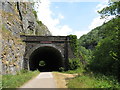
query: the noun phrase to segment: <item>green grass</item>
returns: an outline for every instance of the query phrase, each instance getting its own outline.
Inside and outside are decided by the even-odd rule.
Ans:
[[[72,70],[64,71],[63,73],[73,74],[77,73],[80,74],[78,73],[83,73],[84,71],[84,69],[80,68],[75,69],[77,70]]]
[[[117,80],[115,80],[112,76],[110,77],[99,74],[95,75],[91,74],[92,75],[89,74],[84,75],[78,76],[73,79],[69,80],[68,85],[67,83],[68,88],[120,88],[120,83],[117,82]]]
[[[25,71],[23,70],[15,75],[3,75],[2,78],[2,88],[18,88],[19,87],[29,80],[36,76],[41,72],[37,71],[32,71],[34,72],[30,71]]]
[[[97,74],[90,72],[85,71],[83,68],[79,68],[75,70],[70,70],[62,72],[64,73],[74,74],[77,73],[78,75],[78,76],[72,79],[69,79],[67,84],[68,88],[119,88],[120,90],[120,84],[115,77],[111,76],[106,76],[101,74]]]

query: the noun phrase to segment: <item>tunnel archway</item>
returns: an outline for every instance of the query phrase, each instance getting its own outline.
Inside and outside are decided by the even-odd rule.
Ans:
[[[43,72],[46,71],[44,72],[49,71],[59,71],[61,67],[64,67],[62,54],[61,53],[59,50],[53,47],[49,46],[44,46],[40,47],[32,52],[32,53],[29,58],[29,64],[30,70],[37,70],[38,68],[38,70]],[[44,65],[40,65],[42,61],[43,63],[44,61]]]

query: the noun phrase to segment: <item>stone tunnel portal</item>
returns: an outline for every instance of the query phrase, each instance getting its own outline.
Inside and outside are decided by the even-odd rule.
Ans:
[[[46,71],[44,72],[49,71],[59,71],[61,67],[64,67],[64,64],[62,55],[60,51],[53,47],[47,46],[42,46],[44,47],[40,47],[31,53],[33,54],[30,55],[29,62],[30,70],[37,70],[38,68],[38,70],[43,72]]]

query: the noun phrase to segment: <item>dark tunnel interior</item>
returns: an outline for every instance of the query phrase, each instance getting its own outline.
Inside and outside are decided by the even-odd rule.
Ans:
[[[36,70],[37,70],[37,69],[42,72],[57,71],[59,71],[61,66],[62,68],[63,66],[63,59],[61,54],[56,48],[47,46],[43,46],[45,47],[41,47],[35,50],[31,55],[29,61],[30,70],[33,70],[31,71]],[[44,65],[41,65],[41,61],[43,63],[44,61]]]

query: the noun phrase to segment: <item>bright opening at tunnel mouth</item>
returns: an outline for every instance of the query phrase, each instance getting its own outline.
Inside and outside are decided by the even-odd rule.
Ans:
[[[59,50],[53,47],[49,46],[42,46],[44,47],[39,47],[39,48],[32,52],[31,56],[29,58],[29,64],[30,70],[34,71],[32,70],[38,70],[42,72],[55,71],[60,71],[60,68],[63,67],[64,67],[62,54],[61,53]]]
[[[43,60],[39,61],[39,66],[44,67],[46,65],[45,61],[41,61]]]

